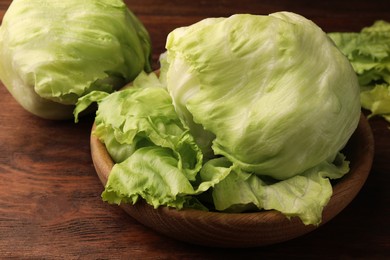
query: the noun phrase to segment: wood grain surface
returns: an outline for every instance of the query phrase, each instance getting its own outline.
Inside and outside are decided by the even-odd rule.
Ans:
[[[362,190],[349,206],[334,219],[314,232],[287,242],[265,247],[246,249],[222,249],[189,245],[158,234],[138,223],[118,207],[102,202],[100,196],[103,189],[92,163],[89,145],[89,135],[93,120],[92,116],[83,118],[77,125],[70,121],[49,121],[38,118],[23,110],[14,100],[4,87],[0,85],[0,259],[29,259],[235,259],[285,258],[350,259],[385,259],[390,257],[390,145],[390,125],[380,118],[371,118],[370,123],[375,137],[375,156],[372,171]],[[143,0],[126,2],[150,32],[153,44],[153,67],[158,68],[158,55],[163,52],[167,34],[174,28],[187,25],[209,16],[225,16],[237,13],[267,14],[271,12],[285,10],[296,12],[314,21],[326,31],[357,31],[379,19],[390,20],[390,0],[313,1],[269,0],[264,1],[246,0],[235,1],[221,0],[209,1]],[[0,0],[0,13],[2,17],[11,0]]]

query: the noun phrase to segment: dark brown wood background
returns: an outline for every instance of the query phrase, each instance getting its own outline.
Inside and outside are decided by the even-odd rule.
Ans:
[[[194,259],[239,258],[257,259],[263,257],[273,258],[280,257],[352,259],[360,257],[366,259],[390,257],[390,133],[389,124],[380,118],[374,118],[370,120],[375,139],[375,158],[371,173],[364,187],[352,203],[333,220],[308,235],[283,243],[265,247],[245,249],[223,249],[195,246],[176,241],[158,234],[139,224],[117,207],[101,202],[100,195],[103,188],[96,175],[90,156],[89,137],[93,116],[84,118],[77,125],[70,121],[49,121],[38,118],[25,111],[17,104],[4,87],[0,85],[0,258],[53,259]],[[226,16],[236,13],[266,14],[284,10],[296,12],[312,20],[326,31],[357,31],[379,19],[390,20],[390,0],[316,1],[267,0],[263,1],[247,0],[234,1],[222,0],[209,1],[143,0],[139,1],[126,1],[131,10],[139,17],[149,31],[153,42],[153,67],[158,68],[158,55],[163,52],[167,34],[176,27],[188,25],[210,16]],[[11,0],[0,0],[0,13],[2,17]]]

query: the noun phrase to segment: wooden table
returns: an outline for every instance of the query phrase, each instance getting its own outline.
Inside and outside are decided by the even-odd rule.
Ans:
[[[0,85],[0,258],[76,259],[204,259],[227,258],[293,257],[350,259],[355,257],[372,258],[390,257],[390,133],[389,124],[380,118],[374,118],[370,120],[375,139],[376,153],[372,171],[364,187],[352,203],[333,220],[308,235],[283,243],[265,247],[245,249],[221,249],[196,246],[176,241],[158,234],[139,224],[117,207],[102,202],[100,196],[103,188],[97,177],[90,157],[89,138],[93,117],[84,118],[77,125],[70,121],[49,121],[38,118],[28,113],[17,104],[4,87]],[[226,16],[236,13],[248,13],[265,14],[282,10],[297,12],[314,21],[326,31],[357,31],[378,19],[390,20],[390,0],[351,1],[282,1],[278,0],[252,1],[248,0],[232,1],[224,0],[202,1],[147,0],[137,1],[126,1],[128,5],[142,21],[150,32],[154,47],[153,56],[153,67],[158,68],[158,56],[163,51],[167,34],[176,27],[188,25],[210,16]],[[0,13],[2,17],[11,0],[0,0]]]

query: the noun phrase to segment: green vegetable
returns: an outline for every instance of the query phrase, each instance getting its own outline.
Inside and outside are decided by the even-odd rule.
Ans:
[[[359,32],[342,32],[329,33],[329,35],[335,43],[349,59],[358,77],[361,88],[361,99],[362,107],[371,111],[371,116],[380,115],[390,122],[390,23],[380,20],[375,22],[372,26],[364,28]]]
[[[71,118],[74,105],[80,97],[94,90],[100,90],[110,93],[132,80],[143,70],[150,71],[149,59],[151,50],[149,35],[141,23],[128,9],[122,0],[87,0],[83,1],[69,0],[64,1],[54,0],[14,0],[4,16],[0,31],[0,79],[18,102],[26,109],[32,113],[44,118],[55,119]]]
[[[244,172],[238,168],[234,169],[231,164],[224,158],[213,159],[207,162],[203,168],[201,173],[203,180],[207,180],[217,173],[224,172],[227,176],[215,186],[212,195],[215,208],[220,211],[235,212],[241,212],[251,210],[265,209],[267,210],[274,209],[279,211],[288,217],[299,216],[303,223],[308,224],[319,224],[321,221],[322,210],[329,200],[332,194],[332,187],[330,179],[337,179],[345,175],[349,170],[348,163],[343,155],[339,154],[333,164],[325,161],[307,170],[300,174],[282,181],[272,181],[268,179],[260,177],[253,173]]]
[[[268,16],[236,15],[226,19],[208,19],[186,28],[180,28],[170,33],[166,43],[167,52],[163,59],[161,71],[179,115],[186,122],[199,145],[208,153],[224,156],[242,169],[260,175],[266,175],[279,180],[283,180],[301,173],[307,169],[317,165],[325,160],[332,161],[338,152],[346,143],[356,127],[360,117],[359,90],[355,74],[348,61],[321,29],[308,20],[295,14],[283,12]]]
[[[116,162],[103,193],[103,199],[111,203],[134,203],[141,197],[155,207],[163,205],[179,208],[191,206],[219,211],[242,212],[249,210],[276,209],[288,217],[297,216],[306,224],[320,224],[322,211],[332,194],[330,179],[338,179],[349,171],[348,162],[340,152],[356,129],[360,116],[359,86],[355,72],[347,59],[320,28],[306,19],[293,13],[281,12],[267,16],[237,15],[226,18],[209,18],[188,27],[179,28],[170,33],[167,39],[167,52],[161,56],[161,73],[158,81],[157,76],[141,73],[136,79],[132,88],[109,95],[93,92],[79,100],[75,116],[92,102],[97,101],[99,106],[96,118],[97,127],[94,134],[106,145],[107,149]]]
[[[134,82],[134,86],[110,95],[96,91],[90,93],[80,99],[77,106],[76,115],[96,100],[99,104],[95,121],[96,127],[94,134],[105,144],[110,155],[117,164],[113,168],[103,195],[103,199],[113,203],[130,202],[135,203],[140,196],[153,206],[167,205],[178,208],[182,208],[184,204],[189,205],[193,200],[189,195],[199,194],[206,190],[224,177],[224,173],[216,174],[207,181],[199,182],[199,174],[203,161],[203,155],[190,134],[187,127],[182,124],[173,107],[171,98],[166,90],[160,83],[154,74],[148,75],[141,73]],[[204,207],[199,203],[195,203],[196,207]]]

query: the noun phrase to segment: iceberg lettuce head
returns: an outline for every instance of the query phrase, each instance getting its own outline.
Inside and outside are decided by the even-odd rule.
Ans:
[[[321,29],[310,21],[296,14],[285,12],[279,12],[268,16],[236,15],[226,18],[210,18],[188,27],[175,29],[168,37],[166,46],[167,51],[162,57],[162,76],[173,99],[176,110],[185,123],[189,126],[200,147],[209,155],[226,157],[235,165],[246,171],[282,180],[292,177],[326,160],[332,161],[356,128],[360,116],[359,88],[356,75],[349,62]]]
[[[82,1],[70,0],[63,1],[57,0],[14,0],[4,16],[0,30],[0,79],[17,101],[27,110],[41,117],[51,119],[71,118],[74,106],[78,98],[94,90],[111,92],[132,80],[143,70],[150,71],[149,59],[151,50],[149,35],[142,24],[128,9],[123,0],[86,0]]]

